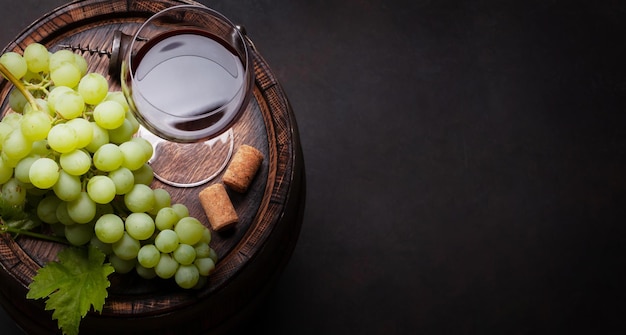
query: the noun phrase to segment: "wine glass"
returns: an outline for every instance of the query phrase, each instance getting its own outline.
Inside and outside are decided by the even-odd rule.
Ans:
[[[218,11],[199,5],[179,5],[162,10],[145,21],[134,35],[125,51],[121,66],[121,79],[122,89],[133,112],[141,125],[138,135],[150,141],[154,149],[154,154],[150,162],[156,178],[167,184],[178,187],[194,187],[210,181],[222,172],[232,155],[234,143],[234,133],[231,127],[249,104],[252,92],[253,76],[252,62],[246,40],[238,27]]]

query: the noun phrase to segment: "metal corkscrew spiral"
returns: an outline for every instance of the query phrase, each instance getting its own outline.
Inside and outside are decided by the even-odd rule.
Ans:
[[[122,62],[127,49],[131,43],[133,36],[124,33],[120,31],[115,31],[110,51],[92,48],[91,46],[74,45],[64,44],[58,46],[75,51],[87,52],[93,55],[96,54],[102,56],[106,56],[110,58],[109,62],[108,71],[109,75],[116,79],[119,79],[120,71]]]

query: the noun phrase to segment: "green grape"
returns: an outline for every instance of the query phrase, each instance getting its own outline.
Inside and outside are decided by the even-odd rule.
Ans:
[[[93,230],[93,226],[88,224],[76,224],[72,225],[65,225],[65,237],[71,244],[75,246],[79,246],[84,245],[90,242],[94,233]]]
[[[133,131],[133,133],[135,133],[139,130],[140,126],[139,122],[131,111],[128,110],[127,109],[125,118],[131,123]]]
[[[173,252],[173,256],[176,261],[182,265],[189,265],[193,263],[196,258],[196,252],[194,247],[190,245],[181,243]]]
[[[138,184],[150,185],[152,182],[154,178],[154,173],[152,167],[148,164],[144,164],[143,166],[136,170],[132,171],[135,178],[135,183]]]
[[[159,214],[158,213],[158,211],[163,208],[168,207],[171,205],[171,197],[168,191],[164,189],[160,188],[158,188],[153,190],[153,191],[155,198],[155,203],[153,208],[148,212],[153,215]]]
[[[75,55],[72,51],[65,49],[61,49],[49,55],[49,73],[61,67],[65,63],[75,63]],[[57,84],[57,86],[59,85],[61,84]]]
[[[196,267],[199,272],[200,275],[204,276],[208,276],[215,268],[215,262],[210,258],[207,257],[203,258],[197,258],[194,262],[195,267]]]
[[[94,131],[89,121],[83,118],[76,118],[68,121],[66,124],[75,130],[77,137],[78,142],[77,143],[77,148],[83,148],[90,144],[93,138]]]
[[[5,204],[12,206],[17,206],[25,204],[26,194],[26,189],[16,178],[12,178],[2,185],[1,194]]]
[[[136,258],[141,246],[139,241],[133,238],[125,231],[122,238],[116,242],[112,244],[113,251],[115,255],[124,260],[130,260]]]
[[[7,182],[12,177],[14,172],[14,168],[7,164],[4,160],[0,159],[0,184],[3,184]]]
[[[86,103],[92,105],[96,105],[103,101],[103,100],[107,95],[109,87],[107,79],[99,73],[89,73],[84,76],[80,81],[78,87],[78,92],[83,98]]]
[[[134,176],[131,171],[124,167],[120,167],[119,169],[109,172],[108,177],[114,182],[116,189],[116,194],[121,195],[125,194],[132,190],[135,183]]]
[[[58,223],[59,220],[56,214],[57,208],[60,205],[61,201],[60,199],[53,195],[48,195],[39,202],[37,206],[36,212],[39,219],[46,223],[51,224]]]
[[[56,98],[54,109],[63,119],[70,120],[74,119],[82,115],[85,109],[85,102],[82,96],[77,92],[72,90],[62,94]]]
[[[74,54],[74,63],[77,67],[81,73],[81,77],[86,75],[88,71],[88,64],[86,59],[82,56],[78,54]]]
[[[91,167],[92,161],[90,155],[84,151],[80,149],[76,149],[76,150],[66,153],[61,154],[59,160],[60,165],[62,169],[66,172],[71,175],[77,176],[81,176],[85,174]]]
[[[0,64],[4,65],[8,69],[10,73],[18,79],[21,79],[27,72],[27,64],[23,57],[19,54],[15,52],[5,52],[0,58]]]
[[[199,258],[203,258],[210,257],[210,252],[211,248],[210,248],[209,244],[201,241],[194,245],[194,248],[196,253],[196,257]]]
[[[72,88],[64,86],[55,86],[50,92],[47,97],[48,105],[50,112],[55,113],[56,111],[55,107],[57,99],[62,95],[69,92],[73,92],[74,91]]]
[[[177,234],[179,238],[180,243],[188,244],[193,245],[199,242],[202,238],[203,232],[205,228],[199,220],[193,217],[187,217],[182,218],[175,226],[174,230]]]
[[[137,264],[135,268],[137,273],[141,278],[148,279],[152,279],[156,277],[157,277],[156,272],[153,268],[147,268],[139,264]]]
[[[110,255],[114,252],[112,250],[112,246],[110,243],[106,243],[102,242],[96,235],[98,234],[95,231],[90,241],[90,244],[98,249],[106,255]]]
[[[13,129],[18,128],[20,127],[20,123],[22,119],[23,115],[19,113],[8,113],[3,117],[1,122],[4,123],[9,124]]]
[[[175,275],[177,270],[179,266],[179,263],[175,261],[171,255],[163,253],[154,269],[158,277],[163,279],[167,279],[171,278]]]
[[[49,114],[46,112],[34,111],[25,113],[22,120],[20,124],[21,131],[25,138],[31,141],[37,141],[42,140],[46,138],[52,126],[52,123]]]
[[[195,287],[198,282],[199,278],[199,273],[198,268],[194,265],[182,265],[178,267],[178,268],[175,274],[175,281],[181,288],[188,289]]]
[[[45,46],[41,44],[37,43],[31,43],[24,49],[23,56],[27,64],[28,70],[34,73],[45,72],[49,72],[49,60],[50,56],[49,52]]]
[[[70,126],[64,123],[53,125],[48,134],[48,145],[54,150],[60,153],[67,153],[72,151],[77,148],[78,141],[78,137],[74,129]]]
[[[29,173],[31,165],[40,157],[38,157],[31,155],[24,158],[18,162],[14,169],[15,177],[18,181],[27,184],[31,184],[30,180]]]
[[[215,250],[211,248],[209,258],[210,258],[215,262],[213,263],[217,263],[218,259],[218,256]]]
[[[75,199],[80,195],[82,186],[80,180],[78,176],[68,174],[65,170],[61,170],[59,176],[58,181],[54,184],[53,189],[55,195],[60,199],[64,201],[71,201]]]
[[[115,254],[111,254],[109,257],[109,260],[111,264],[115,270],[116,273],[124,274],[128,273],[134,269],[136,265],[136,260],[132,258],[130,259],[124,259],[120,257]]]
[[[72,225],[77,224],[69,215],[67,207],[68,207],[68,203],[66,202],[61,201],[58,206],[56,210],[56,214],[58,221],[64,225]]]
[[[75,199],[67,203],[67,211],[70,218],[77,223],[86,223],[91,221],[95,218],[96,212],[96,204],[89,196],[86,191],[82,191],[79,196]]]
[[[212,237],[211,232],[209,228],[205,227],[205,228],[203,231],[202,237],[200,241],[201,242],[208,244],[211,242]]]
[[[134,142],[124,142],[119,147],[122,152],[124,159],[123,166],[124,166],[131,170],[136,170],[140,168],[148,161],[149,157],[146,156],[145,151],[141,144]]]
[[[44,158],[39,158],[33,162],[29,170],[29,178],[31,183],[36,187],[42,189],[46,189],[50,188],[58,181],[60,173],[58,164],[53,159],[42,157]]]
[[[153,208],[155,201],[154,191],[150,187],[146,185],[140,184],[135,184],[130,192],[126,193],[124,196],[124,202],[126,206],[130,211],[135,212],[148,212]]]
[[[190,215],[188,208],[185,205],[180,203],[177,203],[172,205],[171,206],[177,214],[180,219],[187,217]]]
[[[106,172],[113,171],[117,169],[122,165],[124,161],[124,157],[120,147],[112,143],[108,143],[103,145],[94,153],[93,158],[93,162],[95,167],[100,170]]]
[[[155,231],[155,225],[154,221],[151,216],[145,213],[132,213],[125,219],[125,224],[126,232],[132,237],[137,240],[146,240],[152,236]]]
[[[110,143],[109,138],[109,134],[107,130],[101,127],[94,122],[90,122],[92,129],[92,138],[89,144],[85,147],[89,152],[94,153],[104,144]]]
[[[51,150],[48,147],[48,145],[47,140],[38,140],[40,141],[35,141],[32,143],[31,154],[34,155],[42,157],[48,156],[51,154]]]
[[[129,112],[130,110],[128,103],[122,91],[115,91],[113,92],[109,92],[106,96],[104,100],[105,101],[114,101],[120,104],[123,108],[125,112]]]
[[[124,161],[123,165],[130,170],[136,170],[142,167],[151,157],[147,156],[143,146],[136,142],[125,142],[120,145],[120,151],[121,149],[124,156]]]
[[[118,103],[114,101],[103,101],[95,107],[93,113],[94,119],[97,124],[103,128],[108,130],[113,129],[120,127],[123,123],[125,119],[125,112],[123,107]]]
[[[111,143],[120,144],[130,141],[135,132],[131,123],[128,119],[124,119],[122,126],[108,131],[110,140]]]
[[[122,219],[116,214],[104,214],[96,221],[94,230],[96,235],[99,240],[105,243],[111,244],[117,242],[123,237],[124,233],[124,223]]]
[[[179,244],[179,240],[178,236],[174,230],[166,229],[159,232],[156,237],[154,243],[157,248],[163,253],[168,253],[173,252],[177,248]]]
[[[56,86],[66,86],[72,88],[76,87],[80,80],[82,75],[80,69],[76,66],[74,62],[64,62],[54,69],[50,69],[50,77]]]
[[[180,219],[176,212],[173,208],[169,207],[164,207],[159,210],[155,218],[155,224],[158,230],[172,229],[174,226]]]
[[[138,263],[142,266],[146,268],[153,268],[157,265],[161,257],[161,253],[154,244],[147,244],[142,246],[139,251],[137,257]]]
[[[27,99],[24,96],[19,90],[14,88],[15,89],[12,89],[8,97],[9,105],[11,109],[15,112],[20,113],[22,113],[24,108],[28,103]]]
[[[116,189],[115,184],[109,177],[102,175],[96,175],[89,179],[87,186],[87,192],[90,198],[96,203],[103,204],[110,203],[114,198],[116,194]]]
[[[13,127],[9,124],[8,123],[0,122],[0,147],[1,149],[1,145],[9,134],[14,130],[14,127]]]
[[[129,141],[140,144],[142,146],[146,160],[148,160],[152,157],[154,150],[154,149],[152,145],[149,141],[144,138],[140,137],[134,137]]]
[[[4,163],[7,166],[13,168],[18,164],[20,159],[13,159],[8,157],[4,151],[3,150],[0,154],[0,158]]]
[[[9,158],[14,160],[18,160],[27,156],[30,152],[32,148],[32,141],[28,140],[23,134],[20,128],[15,128],[11,133],[7,135],[2,145],[3,153]]]

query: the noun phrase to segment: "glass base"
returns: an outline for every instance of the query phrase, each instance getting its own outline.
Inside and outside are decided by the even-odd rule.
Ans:
[[[154,172],[155,178],[168,185],[181,188],[196,187],[211,181],[225,169],[233,153],[234,143],[234,137],[232,128],[214,138],[203,142],[193,143],[179,143],[169,141],[155,135],[141,126],[137,135],[151,142],[155,152],[149,162]]]

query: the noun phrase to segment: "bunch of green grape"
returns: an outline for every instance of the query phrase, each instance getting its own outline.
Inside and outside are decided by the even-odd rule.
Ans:
[[[153,172],[148,162],[154,151],[148,140],[133,136],[140,127],[122,93],[109,91],[108,80],[101,74],[88,72],[88,63],[82,55],[66,50],[51,52],[41,44],[34,43],[27,46],[23,55],[13,52],[4,53],[0,58],[0,62],[33,96],[36,107],[18,89],[13,89],[8,98],[11,109],[0,122],[0,180],[2,201],[8,205],[29,207],[39,220],[51,226],[55,234],[63,236],[74,246],[93,244],[107,254],[117,273],[127,273],[134,270],[144,278],[174,278],[179,287],[190,288],[201,286],[214,268],[218,257],[210,245],[211,231],[191,215],[184,204],[173,204],[169,193],[164,189],[152,189]]]

